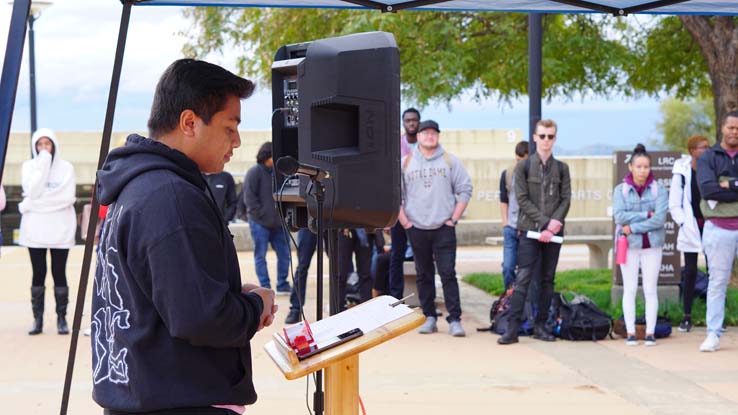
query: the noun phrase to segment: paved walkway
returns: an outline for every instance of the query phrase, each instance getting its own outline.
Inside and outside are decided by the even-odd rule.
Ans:
[[[428,336],[410,333],[362,354],[360,392],[368,414],[486,414],[490,413],[592,415],[738,414],[738,328],[731,327],[723,338],[721,351],[713,354],[698,353],[697,349],[704,336],[704,328],[688,334],[677,333],[650,349],[643,347],[627,348],[622,341],[544,343],[523,337],[520,344],[506,347],[496,346],[496,335],[478,333],[473,329],[486,325],[491,298],[484,292],[461,282],[463,320],[469,337],[456,339],[447,335],[445,321],[440,323],[440,333]],[[47,289],[46,326],[44,334],[32,337],[25,334],[31,322],[29,298],[30,264],[26,250],[18,248],[3,248],[0,260],[0,316],[0,398],[3,404],[2,414],[58,414],[70,337],[55,335],[52,291]],[[312,387],[305,380],[285,381],[261,347],[282,324],[275,325],[257,334],[253,341],[255,381],[260,400],[246,414],[306,414],[306,386],[310,386],[309,399],[312,403]],[[69,411],[73,415],[102,414],[92,399],[89,338],[81,336]],[[478,271],[500,271],[501,249],[486,248],[460,248],[458,269],[461,274]],[[585,267],[587,262],[586,247],[572,246],[563,248],[561,268]],[[71,252],[68,270],[72,289],[75,293],[81,266],[82,248],[78,247]],[[245,280],[255,281],[251,252],[240,255]],[[283,321],[288,305],[287,297],[279,297],[279,322]],[[308,318],[314,317],[314,289],[308,289]],[[269,257],[271,270],[275,265],[275,258]]]

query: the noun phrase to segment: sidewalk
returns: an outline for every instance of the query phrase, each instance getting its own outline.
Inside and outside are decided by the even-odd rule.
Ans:
[[[626,347],[622,341],[544,343],[524,337],[520,344],[506,347],[496,346],[497,335],[476,332],[475,328],[487,325],[491,297],[475,288],[460,282],[466,339],[447,336],[447,323],[440,321],[438,334],[426,336],[411,332],[363,354],[361,359],[360,394],[369,415],[413,414],[426,415],[509,413],[522,414],[636,415],[641,414],[738,414],[738,328],[731,327],[722,340],[720,352],[712,354],[699,353],[697,349],[704,336],[704,328],[685,334],[675,331],[671,338],[661,340],[656,347]],[[30,263],[26,249],[4,246],[0,260],[0,274],[3,284],[0,295],[0,396],[3,401],[3,414],[58,414],[59,410],[70,337],[56,335],[52,291],[47,288],[47,296],[44,334],[32,337],[25,334],[32,320],[29,301]],[[277,297],[280,309],[276,323],[253,338],[254,377],[259,399],[245,414],[306,414],[306,380],[286,381],[262,349],[273,332],[280,330],[289,305],[287,297]],[[80,337],[69,411],[73,415],[101,414],[102,410],[91,400],[90,338]],[[458,274],[481,271],[500,271],[501,248],[460,248],[458,256]],[[560,269],[587,266],[587,249],[582,246],[564,246]],[[83,247],[71,251],[68,269],[71,290],[75,294],[82,261]],[[255,282],[251,252],[239,253],[245,281]],[[306,313],[309,319],[315,317],[314,273],[310,278]],[[270,252],[270,271],[277,262]],[[307,399],[312,403],[312,383]],[[83,317],[83,329],[90,317]]]

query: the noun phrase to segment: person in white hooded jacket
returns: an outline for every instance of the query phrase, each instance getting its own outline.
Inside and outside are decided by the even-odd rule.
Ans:
[[[689,332],[692,327],[691,314],[697,270],[698,254],[703,251],[702,242],[702,236],[705,220],[699,207],[701,198],[700,191],[697,185],[696,174],[697,160],[701,154],[709,148],[710,144],[706,137],[699,135],[694,135],[687,140],[687,147],[689,155],[678,160],[674,163],[672,171],[673,175],[669,195],[669,210],[673,219],[679,227],[677,242],[677,249],[683,253],[684,259],[683,290],[682,294],[684,315],[678,331]]]
[[[69,330],[66,320],[66,312],[69,294],[65,270],[69,249],[75,245],[76,221],[74,206],[75,200],[75,173],[72,164],[60,158],[58,141],[53,131],[49,129],[39,129],[32,136],[32,159],[24,162],[22,166],[22,178],[23,200],[18,206],[21,214],[19,245],[28,247],[32,263],[33,275],[31,290],[31,301],[34,320],[29,336],[41,333],[43,325],[44,299],[45,291],[44,281],[47,271],[46,257],[47,250],[51,250],[51,262],[57,317],[57,330],[59,334],[68,334]]]

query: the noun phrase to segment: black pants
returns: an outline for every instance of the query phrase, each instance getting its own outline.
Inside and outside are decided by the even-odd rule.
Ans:
[[[511,324],[510,329],[518,330],[529,286],[534,279],[539,280],[539,292],[537,306],[536,324],[542,324],[546,321],[553,293],[555,273],[561,248],[561,244],[551,242],[544,243],[525,237],[521,237],[518,251],[518,273],[511,299]]]
[[[684,252],[684,271],[683,280],[684,278],[683,287],[683,308],[684,314],[691,315],[694,296],[694,292],[698,267],[697,268],[698,260],[698,253]],[[709,267],[708,269],[708,275],[709,273]]]
[[[408,238],[406,231],[398,221],[390,230],[391,244],[389,270],[389,294],[399,299],[403,297],[404,287],[404,277],[403,266],[405,259],[405,255],[407,250]]]
[[[67,282],[65,270],[69,251],[68,249],[49,249],[51,252],[51,268],[55,287],[67,287]],[[37,287],[44,286],[47,269],[46,256],[47,248],[29,248],[33,272],[32,286]]]
[[[365,246],[353,230],[347,235],[342,231],[338,231],[337,256],[338,280],[338,291],[339,289],[338,306],[339,312],[346,309],[347,279],[351,271],[352,261],[352,257],[355,256],[356,262],[356,271],[359,277],[359,296],[361,302],[368,301],[371,297],[372,280],[370,271],[371,267],[372,247],[372,235],[367,235],[366,245]]]
[[[389,294],[389,281],[390,259],[390,253],[381,252],[376,255],[376,260],[374,268],[374,274],[372,277],[374,281],[373,288],[378,291],[382,295]]]
[[[236,413],[228,409],[211,407],[191,407],[187,408],[180,408],[161,410],[142,413],[135,412],[137,413],[119,411],[106,409],[104,411],[104,415],[234,415]]]
[[[433,230],[423,230],[412,227],[406,231],[413,250],[417,279],[417,286],[421,305],[425,316],[436,317],[436,311],[434,301],[436,296],[435,281],[436,266],[441,278],[445,303],[448,313],[447,322],[460,321],[462,312],[460,302],[459,288],[455,270],[455,262],[457,245],[455,228],[444,225],[440,228]]]

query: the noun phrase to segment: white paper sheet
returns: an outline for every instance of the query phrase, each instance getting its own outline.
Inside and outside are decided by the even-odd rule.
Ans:
[[[354,328],[360,328],[365,334],[402,317],[413,312],[407,305],[402,304],[392,307],[390,305],[398,300],[391,296],[380,296],[368,302],[352,308],[340,313],[310,324],[315,340],[319,343],[324,339],[336,336]]]

